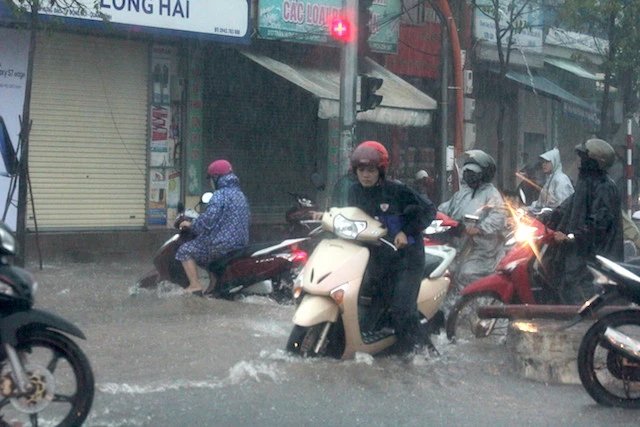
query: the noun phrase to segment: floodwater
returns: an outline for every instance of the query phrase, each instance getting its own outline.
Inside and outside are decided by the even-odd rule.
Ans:
[[[302,359],[287,354],[284,350],[292,325],[293,306],[279,305],[267,298],[254,296],[235,302],[182,296],[176,287],[166,285],[153,290],[140,290],[134,286],[136,279],[150,267],[144,259],[118,262],[45,264],[43,271],[30,265],[40,284],[36,306],[54,311],[77,324],[89,338],[79,342],[91,361],[96,380],[96,398],[86,426],[233,426],[240,425],[295,426],[302,425],[345,426],[361,425],[374,426],[505,426],[514,424],[536,426],[576,425],[587,426],[637,425],[638,412],[602,407],[596,404],[579,385],[549,385],[522,379],[512,371],[510,357],[504,345],[478,341],[449,344],[443,334],[433,339],[442,356],[436,358],[420,355],[408,359],[395,356],[375,357],[360,353],[354,360]]]

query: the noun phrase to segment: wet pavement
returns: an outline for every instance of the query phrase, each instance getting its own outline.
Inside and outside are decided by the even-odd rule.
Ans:
[[[35,299],[38,307],[52,310],[77,324],[89,339],[79,342],[93,365],[97,390],[93,408],[86,426],[225,426],[248,425],[283,426],[313,425],[334,426],[372,425],[377,426],[503,426],[516,424],[535,426],[596,426],[637,425],[638,412],[600,407],[596,404],[579,385],[549,385],[520,378],[514,371],[506,346],[490,342],[465,342],[449,344],[443,334],[434,338],[442,356],[435,358],[419,355],[412,358],[359,356],[353,361],[338,361],[325,359],[301,360],[283,351],[292,325],[293,306],[279,305],[265,297],[251,297],[235,302],[182,296],[177,288],[165,285],[150,291],[135,288],[136,279],[150,267],[150,262],[141,257],[92,263],[44,263],[43,271],[35,264],[27,265],[41,285]]]

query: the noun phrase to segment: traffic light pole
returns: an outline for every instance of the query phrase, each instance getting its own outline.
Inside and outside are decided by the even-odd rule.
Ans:
[[[346,16],[354,32],[353,36],[350,41],[344,44],[341,51],[340,101],[339,118],[340,137],[339,144],[339,152],[338,167],[339,177],[348,172],[349,155],[354,145],[356,120],[356,99],[358,52],[358,0],[343,0],[343,12]]]

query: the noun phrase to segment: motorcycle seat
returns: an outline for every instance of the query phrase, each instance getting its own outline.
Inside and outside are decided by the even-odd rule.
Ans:
[[[442,258],[436,256],[428,253],[426,253],[425,256],[425,267],[423,275],[423,279],[429,277],[432,272],[442,263]]]
[[[240,258],[248,257],[255,252],[275,245],[280,242],[264,242],[260,243],[251,244],[239,249],[233,250],[222,257],[211,261],[207,267],[207,270],[217,275],[222,273],[227,266],[233,261]]]

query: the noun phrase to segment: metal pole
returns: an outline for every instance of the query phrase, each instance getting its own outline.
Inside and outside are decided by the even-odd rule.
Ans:
[[[630,218],[632,214],[633,204],[633,164],[632,157],[633,145],[632,124],[632,120],[630,117],[627,122],[627,212]]]
[[[441,49],[441,58],[442,62],[441,67],[441,112],[440,116],[441,138],[440,161],[440,186],[440,201],[449,200],[448,187],[447,154],[448,156],[449,134],[448,130],[449,122],[449,110],[448,106],[449,102],[449,60],[448,49],[449,51],[448,37],[446,29],[446,24],[443,20],[442,40]]]
[[[342,46],[341,57],[340,98],[339,120],[340,134],[338,160],[337,170],[338,168],[339,178],[348,172],[348,159],[354,144],[356,120],[356,97],[358,50],[358,0],[343,0],[343,12],[350,23],[354,33],[354,38]]]

